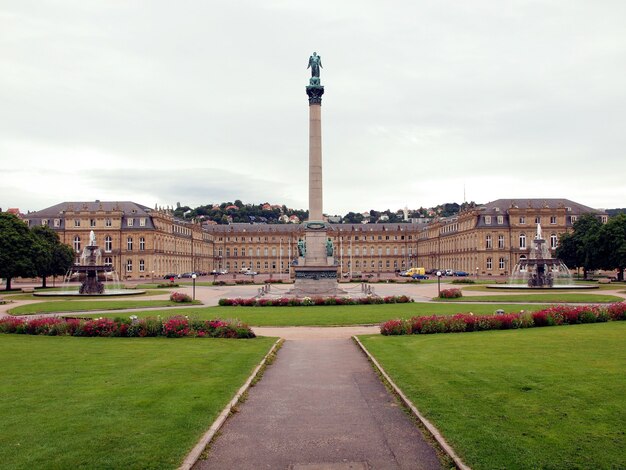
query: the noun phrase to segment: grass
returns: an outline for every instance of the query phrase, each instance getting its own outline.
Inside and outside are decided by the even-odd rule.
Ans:
[[[546,469],[626,468],[626,434],[624,426],[626,419],[626,380],[623,375],[626,368],[626,321],[599,324],[457,334],[393,337],[371,336],[361,338],[364,344],[424,415],[433,422],[469,466],[476,470],[500,468],[513,469],[539,468]]]
[[[71,312],[129,309],[138,309],[150,307],[178,307],[193,304],[191,303],[178,303],[163,299],[165,300],[60,300],[43,302],[18,306],[9,310],[8,313],[14,315],[28,315],[44,313]],[[198,300],[194,304],[201,304]]]
[[[488,305],[472,304],[474,305],[422,303],[338,306],[278,307],[212,307],[185,309],[185,315],[196,317],[202,319],[213,319],[217,318],[230,319],[235,318],[254,326],[327,326],[377,324],[390,319],[403,318],[420,315],[448,315],[470,311],[477,314],[492,314],[496,309],[501,308],[508,312],[517,312],[521,310],[534,311],[546,306],[537,304],[531,305],[514,304]],[[138,316],[171,316],[176,312],[165,310],[148,312],[132,312]],[[106,314],[112,318],[120,314]]]
[[[469,296],[452,299],[447,299],[435,298],[434,300],[441,302],[501,302],[523,302],[527,303],[531,302],[552,303],[608,303],[625,301],[622,297],[611,295],[580,293],[530,293],[528,294],[499,294],[479,296]]]
[[[0,355],[3,359],[3,377],[0,385],[0,467],[15,469],[50,468],[86,468],[165,469],[176,468],[266,353],[274,342],[273,338],[258,338],[251,340],[136,338],[88,338],[0,335]]]
[[[596,292],[599,290],[613,290],[620,289],[623,285],[611,284],[598,284],[593,282],[589,283],[578,282],[574,284],[578,284],[582,287],[588,285],[597,286],[592,290]],[[469,285],[464,287],[461,285],[456,285],[456,287],[461,287],[465,290],[474,291],[480,291],[493,292],[498,290],[496,289],[487,287],[486,285]],[[580,293],[589,292],[589,289],[581,289],[578,291],[576,289],[572,289],[573,292],[579,292]],[[494,285],[493,281],[490,285]],[[500,292],[504,291],[503,288]]]

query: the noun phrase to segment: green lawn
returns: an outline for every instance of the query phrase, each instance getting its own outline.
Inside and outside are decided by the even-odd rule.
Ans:
[[[469,305],[441,303],[408,303],[400,304],[333,306],[285,307],[210,307],[185,309],[184,314],[194,318],[207,319],[221,318],[226,319],[236,318],[254,326],[325,326],[377,324],[390,319],[405,318],[421,315],[448,315],[470,311],[477,314],[491,314],[500,308],[507,312],[532,311],[538,310],[547,306],[538,304],[505,304],[497,305],[489,304],[485,305],[477,304]],[[146,312],[132,312],[138,316],[154,316],[159,315],[163,317],[177,314],[169,310]],[[115,317],[120,315],[112,313],[102,316]]]
[[[177,467],[274,343],[273,338],[258,338],[249,340],[138,338],[89,338],[0,335],[0,357],[4,358],[0,387],[0,467],[15,469],[56,468],[60,469],[79,468],[169,469]]]
[[[452,299],[445,299],[435,298],[434,300],[441,302],[530,302],[555,303],[607,303],[620,302],[626,300],[620,296],[583,293],[563,293],[547,293],[501,294],[472,296],[468,296]]]
[[[596,293],[599,290],[616,290],[621,288],[624,284],[601,284],[590,282],[585,283],[581,282],[574,283],[581,286],[593,286],[598,287],[591,290]],[[456,285],[453,287],[461,287],[465,290],[476,291],[484,291],[493,292],[499,289],[490,288],[485,285],[469,285],[464,287],[461,285]],[[574,289],[573,292],[582,293],[589,292],[589,289],[582,289],[578,290]],[[494,285],[495,283],[491,281],[490,285]],[[503,288],[500,292],[505,291]]]
[[[56,300],[18,306],[11,309],[7,312],[13,315],[26,315],[44,313],[67,312],[73,312],[101,310],[136,309],[151,307],[165,307],[163,306],[176,307],[190,305],[190,303],[178,303],[163,299],[165,300]],[[197,300],[195,303],[200,304]]]
[[[626,468],[626,374],[626,321],[596,324],[471,333],[385,337],[371,336],[361,338],[364,344],[418,408],[441,432],[468,465],[474,469],[611,469]]]

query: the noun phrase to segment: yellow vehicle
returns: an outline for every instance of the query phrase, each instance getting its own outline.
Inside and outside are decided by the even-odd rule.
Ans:
[[[412,277],[412,276],[417,274],[424,275],[425,273],[425,268],[423,267],[415,267],[409,269],[403,273],[402,272],[402,276],[408,277]]]

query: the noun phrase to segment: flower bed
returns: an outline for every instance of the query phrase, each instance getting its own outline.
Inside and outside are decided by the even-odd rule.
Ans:
[[[176,316],[163,319],[155,317],[138,318],[132,315],[129,319],[119,318],[112,319],[108,318],[85,319],[52,317],[35,319],[28,319],[9,317],[0,319],[0,333],[7,333],[56,336],[60,335],[94,337],[148,337],[163,336],[171,338],[186,337],[241,338],[251,338],[256,337],[249,326],[238,321],[208,320],[196,320],[183,316]]]
[[[180,303],[190,303],[192,302],[192,298],[188,295],[183,293],[177,292],[173,292],[170,296],[170,301]]]
[[[449,299],[450,298],[458,298],[462,297],[462,293],[461,289],[452,288],[450,289],[445,289],[441,290],[439,294],[439,298]]]
[[[517,313],[489,315],[459,314],[451,316],[428,316],[416,317],[406,320],[392,320],[382,323],[380,327],[381,334],[390,335],[447,333],[510,329],[572,324],[576,324],[626,320],[626,301],[605,306],[575,306],[558,305],[530,313],[522,311]]]
[[[355,298],[345,297],[315,297],[289,298],[285,297],[276,299],[260,298],[223,298],[218,300],[219,306],[235,306],[254,307],[277,306],[313,306],[336,305],[358,305],[375,304],[406,303],[413,302],[413,299],[405,295],[399,296],[391,296],[383,297],[371,296]]]

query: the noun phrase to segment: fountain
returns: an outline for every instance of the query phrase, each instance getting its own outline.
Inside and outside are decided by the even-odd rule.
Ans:
[[[98,296],[131,295],[144,293],[146,291],[133,289],[122,289],[116,274],[112,266],[101,264],[102,257],[101,251],[97,245],[93,229],[90,233],[89,243],[83,250],[80,256],[80,264],[75,264],[68,272],[65,278],[64,286],[68,288],[57,291],[35,292],[34,296]],[[81,283],[78,291],[69,289],[69,284],[76,276]]]
[[[541,226],[538,222],[536,235],[533,241],[528,258],[522,258],[515,266],[507,284],[497,285],[489,285],[488,288],[507,289],[580,289],[596,288],[599,286],[589,285],[578,285],[574,284],[568,267],[560,260],[551,256],[550,250],[546,244],[546,240],[542,236]]]

